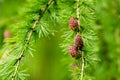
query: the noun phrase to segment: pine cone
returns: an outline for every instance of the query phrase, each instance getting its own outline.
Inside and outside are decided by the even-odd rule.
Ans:
[[[77,50],[82,50],[83,46],[83,40],[80,34],[78,33],[77,33],[74,40],[74,46],[75,46]]]
[[[69,21],[70,30],[71,28],[72,30],[78,27],[78,23],[76,19],[72,17],[71,17]]]
[[[68,46],[68,51],[72,57],[76,57],[77,53],[76,47],[72,46]]]

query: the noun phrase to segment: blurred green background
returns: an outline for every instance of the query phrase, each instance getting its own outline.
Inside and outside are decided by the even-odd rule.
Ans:
[[[118,0],[98,0],[96,4],[96,26],[95,26],[97,33],[98,38],[99,36],[98,44],[99,42],[99,52],[96,54],[98,54],[101,61],[99,62],[98,63],[95,68],[95,72],[94,70],[91,75],[92,76],[96,77],[88,80],[120,80],[120,1]],[[31,75],[28,78],[28,80],[72,80],[72,75],[71,77],[72,72],[70,71],[71,61],[71,57],[68,56],[70,55],[64,55],[61,48],[60,49],[59,45],[62,41],[61,36],[63,33],[63,32],[60,27],[64,27],[68,28],[68,25],[66,24],[61,24],[60,26],[56,26],[55,29],[57,31],[53,37],[52,35],[48,37],[40,39],[36,44],[34,44],[35,51],[34,52],[34,57],[29,56],[25,59],[25,63],[24,68],[28,67],[27,69],[27,73]],[[0,0],[0,50],[4,44],[4,37],[3,35],[5,30],[9,30],[7,31],[12,32],[11,30],[11,26],[10,28],[9,25],[14,24],[19,21],[20,17],[18,12],[19,8],[21,8],[22,5],[25,4],[26,0]],[[0,56],[2,56],[2,53],[0,53]]]

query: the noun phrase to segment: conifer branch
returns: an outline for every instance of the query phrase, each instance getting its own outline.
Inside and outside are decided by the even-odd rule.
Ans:
[[[28,46],[30,42],[32,36],[35,30],[35,28],[40,20],[43,16],[46,11],[54,1],[55,0],[49,0],[49,1],[42,10],[40,10],[38,19],[35,20],[32,27],[31,28],[31,29],[26,39],[26,40],[23,51],[22,51],[15,64],[15,70],[12,76],[12,80],[15,80],[15,76],[16,76],[18,69],[20,65],[20,63],[25,54],[26,49]]]
[[[64,52],[67,53],[65,48],[68,46],[68,52],[71,56],[73,59],[74,57],[78,68],[74,69],[74,66],[73,69],[73,80],[80,80],[89,79],[91,76],[90,77],[86,74],[90,72],[86,72],[85,74],[85,68],[90,65],[91,65],[91,63],[95,62],[95,58],[97,62],[98,59],[96,58],[97,56],[97,54],[92,54],[97,52],[96,46],[97,47],[96,43],[94,41],[98,40],[97,39],[96,33],[94,28],[93,30],[94,26],[95,16],[94,9],[91,9],[91,6],[92,8],[93,4],[95,4],[94,0],[87,1],[77,0],[75,1],[77,2],[70,3],[73,5],[73,3],[75,3],[76,9],[75,11],[69,7],[68,5],[68,8],[70,11],[73,10],[73,12],[71,12],[71,15],[74,15],[74,11],[75,12],[75,15],[75,16],[70,18],[69,23],[69,28],[74,32],[72,33],[69,31],[65,31],[65,35],[64,33],[63,38],[64,39],[63,44],[60,46],[62,47]],[[73,42],[73,36],[76,35],[74,39],[74,45]],[[73,18],[75,17],[76,15],[77,19]],[[78,47],[78,45],[80,46],[82,47]],[[67,45],[70,44],[70,46]],[[89,64],[84,64],[87,63]]]
[[[80,80],[83,80],[84,72],[84,53],[83,55],[82,51],[80,51],[81,53],[81,58],[82,62],[81,73]],[[76,9],[77,16],[79,27],[80,29],[80,0],[77,0],[77,11]],[[80,31],[80,30],[79,29],[79,31]]]

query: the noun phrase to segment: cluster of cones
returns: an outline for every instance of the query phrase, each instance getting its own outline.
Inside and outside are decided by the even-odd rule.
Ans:
[[[81,57],[80,50],[81,52],[84,45],[83,44],[83,40],[80,34],[81,33],[77,33],[74,39],[74,45],[72,46],[68,46],[68,51],[72,57],[77,57],[75,58]],[[73,30],[74,30],[74,29],[79,27],[77,20],[72,17],[71,16],[69,23],[70,29]]]

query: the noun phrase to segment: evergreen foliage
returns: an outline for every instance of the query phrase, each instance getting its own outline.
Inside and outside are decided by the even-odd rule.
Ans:
[[[40,39],[53,38],[57,41],[58,44],[60,40],[60,45],[54,46],[54,41],[50,40],[45,42],[45,46],[44,44],[39,46],[41,48],[37,48],[38,51],[43,49],[44,46],[46,51],[48,50],[49,55],[45,53],[46,58],[50,59],[49,57],[54,56],[61,61],[62,64],[59,66],[63,66],[63,72],[61,80],[119,80],[120,70],[120,59],[119,55],[120,51],[120,9],[119,11],[120,5],[120,0],[12,0],[9,2],[9,0],[0,0],[0,19],[1,17],[0,24],[0,80],[27,80],[30,78],[30,74],[27,74],[27,69],[29,69],[25,65],[26,61],[35,56],[36,47],[36,43],[40,43],[38,42],[43,40]],[[10,33],[11,37],[5,38],[4,32],[8,29],[8,36]],[[48,45],[52,45],[49,47],[54,47],[55,50],[49,52],[51,48],[48,48]],[[6,11],[5,6],[12,3]],[[50,63],[44,63],[46,67]],[[57,56],[51,53],[54,51]],[[2,10],[6,14],[1,13]],[[50,78],[43,78],[48,80]],[[16,7],[13,9],[12,11],[12,7]],[[33,57],[29,57],[29,55],[32,56]],[[31,61],[31,66],[33,66]],[[42,71],[44,72],[46,70],[46,69]],[[10,12],[8,13],[8,9]],[[59,74],[56,76],[60,76]],[[42,80],[42,78],[38,78],[40,79]],[[59,50],[56,49],[59,48]]]
[[[77,18],[79,23],[79,19],[80,21],[79,27],[80,31],[79,33],[80,33],[83,39],[84,46],[82,50],[82,54],[84,54],[84,58],[82,57],[79,59],[73,59],[71,63],[78,65],[76,69],[72,69],[73,75],[73,80],[82,80],[86,79],[84,80],[92,79],[92,75],[91,74],[93,69],[88,68],[91,66],[94,67],[94,65],[91,65],[96,63],[96,61],[99,61],[99,58],[97,58],[98,48],[97,43],[95,43],[98,39],[98,37],[97,36],[94,28],[95,26],[94,21],[95,23],[95,9],[94,4],[95,6],[95,2],[94,0],[88,1],[85,0],[81,1],[77,0],[79,1],[79,4],[77,1],[73,3],[71,2],[72,5],[74,5],[74,7],[65,8],[67,9],[71,8],[71,14],[70,12],[69,16],[73,16]],[[62,49],[63,47],[63,52],[66,54],[68,54],[67,48],[68,46],[73,44],[74,40],[74,37],[76,34],[77,33],[75,29],[75,31],[71,31],[68,27],[64,32],[65,32],[63,36],[62,35],[63,39],[64,39],[62,44],[61,45]],[[75,9],[80,8],[80,11]],[[77,7],[77,5],[78,3],[79,5],[78,6],[80,7]],[[65,10],[61,12],[67,11]],[[68,16],[67,14],[66,17]],[[82,75],[84,76],[79,76]],[[67,3],[66,1],[65,3]],[[79,18],[80,15],[80,19]],[[75,68],[74,66],[73,68]]]
[[[23,6],[27,6],[20,10],[19,16],[20,14],[22,18],[18,23],[12,25],[10,25],[14,27],[12,31],[13,31],[14,37],[10,38],[5,41],[6,42],[4,46],[3,47],[2,52],[4,52],[5,58],[1,63],[0,68],[0,75],[2,80],[24,80],[26,76],[29,76],[26,74],[24,74],[24,70],[19,70],[22,64],[22,58],[23,58],[29,54],[32,56],[33,56],[33,43],[34,45],[37,39],[46,36],[50,35],[48,34],[53,34],[53,30],[52,33],[49,27],[51,27],[52,28],[50,24],[50,22],[48,22],[48,20],[53,21],[55,21],[56,18],[55,13],[56,12],[52,13],[51,10],[55,10],[54,8],[55,4],[56,4],[54,0],[51,0],[41,1],[39,4],[37,0],[30,0]],[[23,12],[20,11],[24,10]],[[29,5],[29,6],[26,5],[30,4]],[[28,11],[24,11],[25,10],[27,10]],[[7,46],[9,47],[6,47]]]

